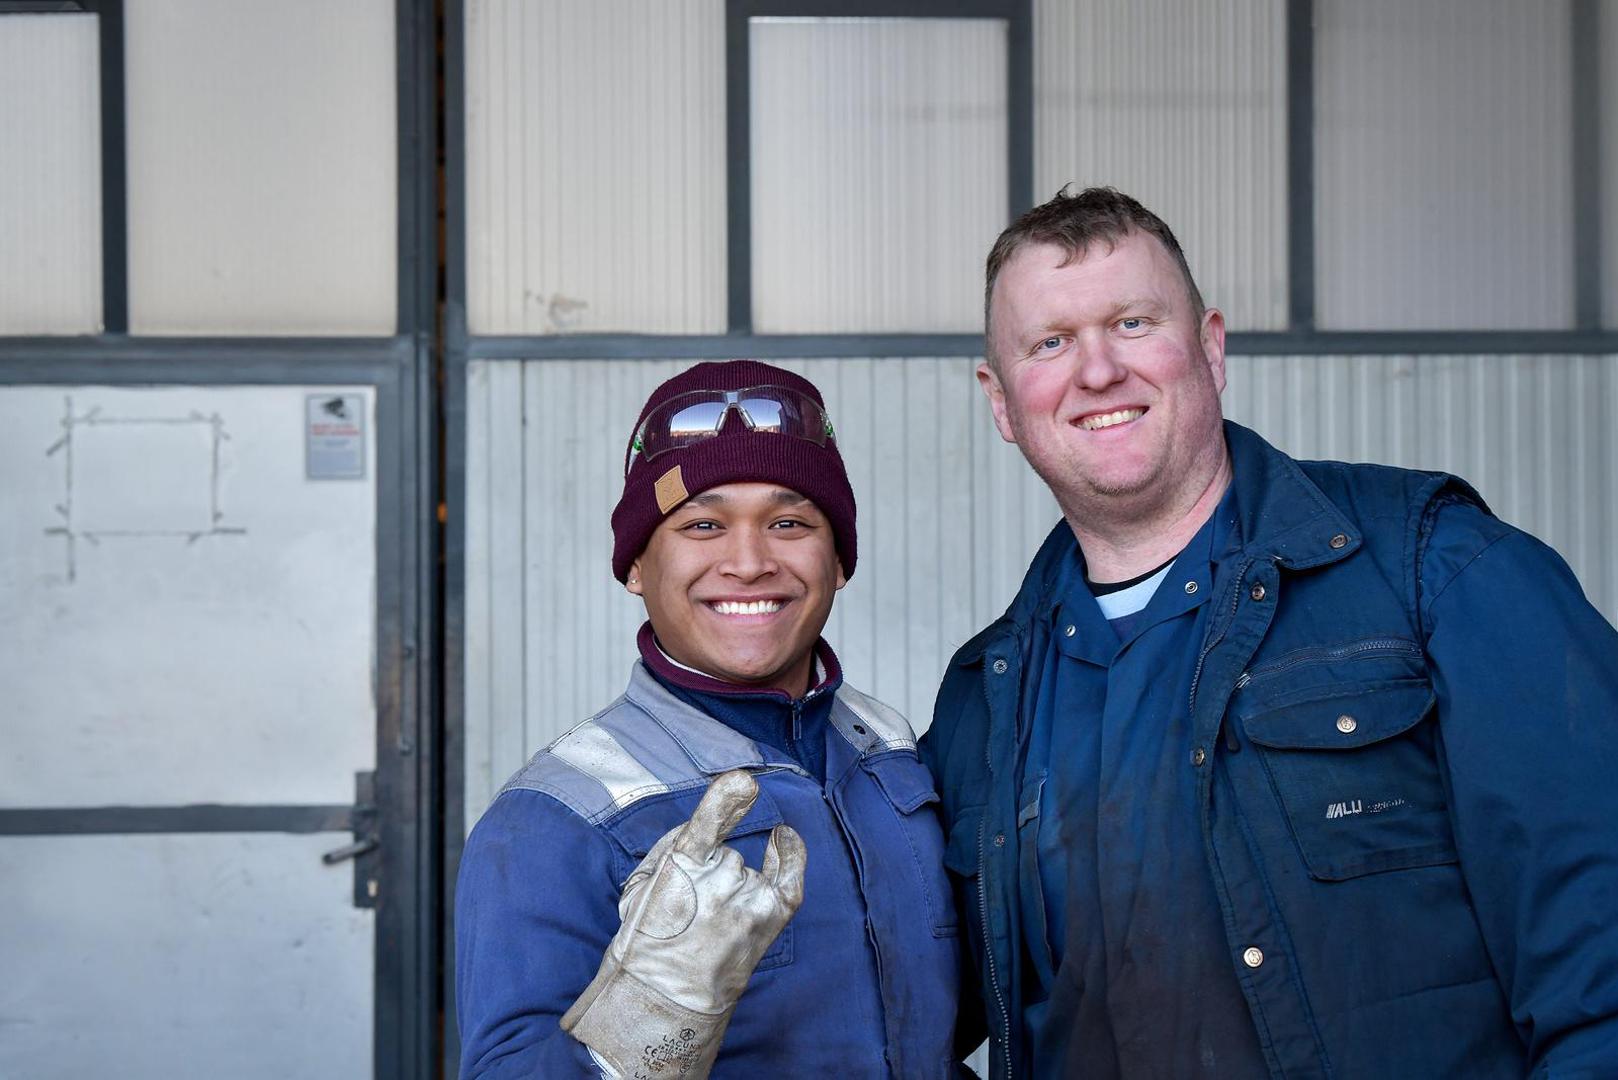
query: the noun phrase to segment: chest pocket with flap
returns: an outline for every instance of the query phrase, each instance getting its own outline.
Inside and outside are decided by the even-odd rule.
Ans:
[[[1301,687],[1286,679],[1253,687],[1234,704],[1247,738],[1257,746],[1310,876],[1332,882],[1371,873],[1450,863],[1457,859],[1437,755],[1433,689],[1419,660],[1406,658],[1404,671],[1368,670],[1350,661],[1312,672]]]
[[[896,824],[911,857],[912,868],[927,910],[931,931],[935,937],[954,937],[958,929],[956,911],[945,869],[945,842],[937,811],[939,800],[931,775],[914,751],[899,751],[862,758],[861,766],[875,781],[895,813]]]

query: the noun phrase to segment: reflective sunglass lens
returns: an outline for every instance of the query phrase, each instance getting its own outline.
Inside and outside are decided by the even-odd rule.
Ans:
[[[751,423],[752,428],[757,431],[767,431],[773,433],[798,433],[792,421],[792,410],[782,402],[763,398],[746,398],[737,403]]]
[[[676,442],[712,434],[717,431],[728,407],[727,403],[722,401],[710,401],[687,406],[677,411],[669,418],[665,430]]]
[[[731,408],[735,408],[752,430],[806,439],[824,446],[830,433],[830,424],[821,408],[798,392],[778,387],[760,387],[741,391],[695,392],[717,395],[718,399],[690,402],[691,395],[684,395],[669,402],[647,417],[636,437],[630,453],[640,453],[648,461],[666,452],[684,447],[719,433]]]

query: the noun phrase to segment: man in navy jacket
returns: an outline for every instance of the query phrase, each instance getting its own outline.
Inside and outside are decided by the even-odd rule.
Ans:
[[[1050,487],[1064,511],[1006,614],[961,649],[950,664],[922,751],[943,789],[949,868],[968,927],[969,982],[962,1015],[988,1030],[994,1077],[1485,1077],[1618,1076],[1618,639],[1553,550],[1493,517],[1468,485],[1442,474],[1292,459],[1222,417],[1224,320],[1203,303],[1170,229],[1131,197],[1093,188],[1037,207],[1002,234],[988,260],[987,361],[977,371],[998,425]]]
[[[701,1076],[707,1067],[704,1028],[722,1033],[713,1077],[938,1078],[952,1076],[960,933],[942,858],[936,794],[904,717],[843,684],[837,658],[819,635],[856,558],[854,500],[820,393],[796,374],[756,362],[701,363],[658,387],[642,410],[626,453],[625,489],[614,515],[614,574],[648,609],[628,687],[619,699],[542,750],[502,790],[472,832],[461,864],[456,910],[457,992],[464,1077]],[[636,893],[656,871],[660,839],[680,836],[709,783],[739,769],[756,780],[757,802],[728,830],[730,853],[703,845],[709,871],[745,864],[777,879],[786,837],[808,857],[796,914],[759,954],[729,942],[753,973],[728,967],[703,986],[661,961],[636,974],[620,959],[681,934],[705,918],[700,885],[646,907]],[[612,1050],[635,1045],[645,1014],[698,1017],[648,1039],[642,1059],[625,1063]],[[720,1015],[720,983],[746,983],[732,1014]],[[769,897],[751,869],[746,888]]]

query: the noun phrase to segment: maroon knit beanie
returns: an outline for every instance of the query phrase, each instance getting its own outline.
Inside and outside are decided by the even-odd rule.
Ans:
[[[667,513],[660,507],[660,493],[670,510],[707,489],[733,482],[774,482],[809,498],[829,520],[845,579],[853,574],[856,556],[855,500],[834,437],[823,446],[795,436],[749,430],[731,410],[724,419],[719,434],[661,454],[649,463],[640,452],[630,456],[624,491],[611,517],[614,534],[613,573],[621,583]],[[777,386],[797,390],[824,407],[822,396],[811,382],[789,371],[753,360],[699,363],[663,383],[649,396],[630,434],[631,447],[642,422],[653,409],[674,396],[697,390],[731,391],[763,386]]]

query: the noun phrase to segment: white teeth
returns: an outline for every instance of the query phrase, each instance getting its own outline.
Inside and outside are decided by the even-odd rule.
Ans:
[[[779,610],[783,606],[781,601],[769,600],[748,602],[726,601],[717,601],[710,604],[717,613],[724,615],[752,615],[772,613]]]
[[[1135,420],[1144,414],[1144,409],[1126,409],[1104,414],[1099,414],[1086,417],[1081,420],[1079,426],[1085,430],[1098,430]]]

